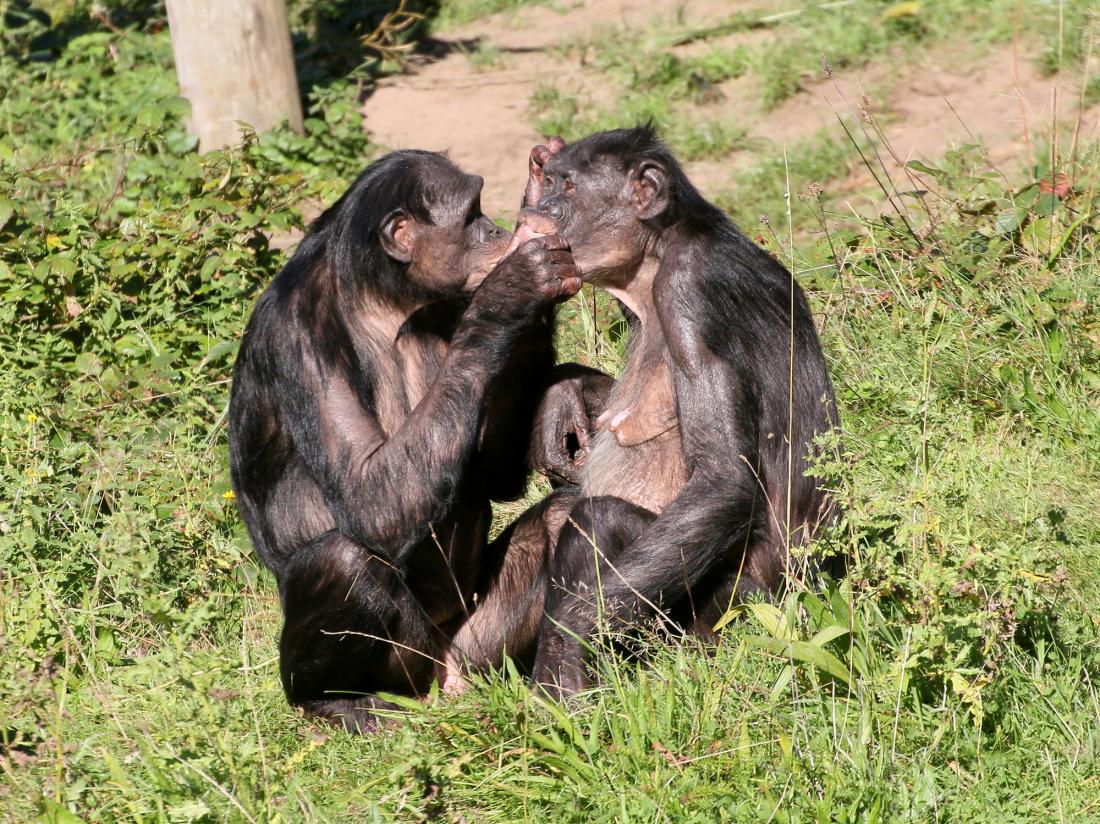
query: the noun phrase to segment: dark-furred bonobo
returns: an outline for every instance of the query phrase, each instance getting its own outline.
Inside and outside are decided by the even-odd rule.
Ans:
[[[554,384],[553,303],[577,291],[580,277],[561,238],[520,233],[509,251],[510,235],[480,213],[481,178],[463,173],[440,154],[401,150],[371,164],[340,199],[313,223],[295,254],[258,301],[244,334],[234,374],[228,425],[232,479],[254,549],[276,576],[285,620],[280,642],[281,677],[290,703],[359,731],[375,723],[371,710],[385,705],[374,692],[420,694],[449,668],[492,664],[534,642],[543,598],[524,616],[514,600],[545,592],[546,543],[514,541],[514,536],[537,532],[549,506],[537,507],[492,546],[486,547],[491,500],[518,498],[525,490],[528,453],[563,467],[576,457],[554,458],[555,444],[530,444],[536,409],[544,393],[569,418],[582,410],[585,379],[604,377],[589,370],[571,371]],[[544,408],[539,419],[555,420]]]
[[[551,693],[568,695],[587,684],[583,641],[595,630],[600,598],[613,630],[658,612],[689,631],[707,634],[726,609],[751,592],[774,593],[788,576],[802,572],[790,548],[805,544],[832,510],[827,494],[806,471],[814,437],[838,425],[832,388],[807,300],[789,271],[743,235],[726,215],[699,193],[650,127],[598,133],[541,158],[542,191],[537,210],[555,220],[585,280],[606,289],[626,307],[633,326],[624,371],[613,388],[582,472],[582,493],[557,544],[533,677]]]

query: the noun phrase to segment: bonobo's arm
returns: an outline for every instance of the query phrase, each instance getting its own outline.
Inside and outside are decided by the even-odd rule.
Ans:
[[[603,412],[614,379],[597,370],[571,363],[555,366],[542,380],[530,434],[527,462],[528,467],[543,474],[554,484],[579,484],[596,418]],[[564,139],[555,136],[532,149],[529,158],[528,179],[521,205],[517,237],[526,229],[545,232],[557,229],[554,220],[536,210],[544,187],[544,164],[565,147]]]
[[[477,290],[452,339],[451,346],[434,382],[397,431],[386,438],[376,417],[369,387],[355,385],[345,368],[319,362],[316,351],[304,351],[288,359],[281,381],[297,390],[285,394],[285,422],[302,457],[320,483],[328,505],[341,532],[398,562],[430,533],[432,523],[443,518],[453,502],[475,447],[488,385],[506,363],[510,348],[550,302],[572,294],[580,287],[576,269],[557,237],[533,239],[503,261]],[[309,335],[302,335],[303,346],[308,347]]]
[[[614,379],[598,370],[574,363],[554,364],[553,330],[554,312],[548,309],[545,316],[525,331],[509,356],[507,364],[493,380],[487,395],[489,406],[474,465],[492,499],[498,501],[515,500],[526,491],[528,471],[533,470],[545,475],[554,485],[579,483],[597,418],[603,412]]]
[[[517,500],[527,489],[528,467],[525,458],[530,445],[539,402],[553,368],[555,356],[553,341],[554,327],[554,310],[548,306],[536,320],[525,329],[509,354],[505,365],[493,379],[487,394],[488,403],[473,470],[481,477],[483,486],[493,501]]]
[[[731,547],[743,543],[754,522],[766,516],[766,505],[755,473],[757,465],[756,400],[752,387],[740,380],[734,365],[716,356],[707,345],[704,324],[715,308],[705,306],[697,272],[687,271],[661,271],[655,284],[656,309],[670,352],[684,453],[692,473],[686,485],[644,532],[601,573],[608,613],[628,620],[648,602],[674,603],[713,569]],[[595,622],[595,608],[577,599],[565,623],[577,634],[589,634]]]

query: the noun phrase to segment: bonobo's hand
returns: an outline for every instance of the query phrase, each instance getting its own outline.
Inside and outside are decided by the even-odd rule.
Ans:
[[[525,191],[522,207],[535,209],[541,197],[544,174],[543,167],[550,157],[558,153],[566,145],[564,139],[555,136],[549,139],[546,144],[541,144],[533,148],[529,158],[529,176]]]
[[[490,314],[512,315],[533,312],[549,303],[569,298],[579,290],[581,285],[580,273],[564,240],[557,234],[541,235],[530,231],[526,239],[521,239],[517,249],[508,253],[474,293],[473,305],[479,311]]]
[[[612,378],[596,370],[574,364],[563,364],[556,367],[536,413],[528,457],[528,465],[548,478],[552,485],[580,484],[582,470],[589,454],[590,442],[596,430],[595,421],[606,405],[608,393],[614,382]]]

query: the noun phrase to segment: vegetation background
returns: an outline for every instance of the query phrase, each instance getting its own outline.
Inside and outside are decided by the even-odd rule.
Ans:
[[[601,654],[602,686],[568,709],[541,702],[507,669],[458,698],[410,704],[407,717],[376,737],[356,738],[306,722],[284,703],[275,666],[279,611],[271,579],[253,559],[228,487],[224,423],[229,377],[239,335],[254,298],[279,269],[304,218],[335,198],[380,147],[365,132],[360,103],[400,68],[362,45],[388,9],[379,4],[291,0],[296,55],[309,117],[304,137],[280,130],[201,157],[184,128],[162,7],[136,0],[0,1],[0,502],[0,813],[12,821],[555,820],[740,821],[1100,821],[1100,555],[1100,218],[1095,17],[1084,0],[961,0],[732,3],[717,23],[697,26],[688,3],[631,25],[597,27],[546,52],[597,82],[582,95],[564,70],[537,86],[518,116],[532,129],[575,134],[652,117],[683,157],[730,173],[702,178],[706,192],[793,269],[812,297],[842,409],[844,458],[820,466],[847,506],[847,518],[821,542],[854,555],[851,577],[823,593],[795,592],[778,605],[755,605],[727,626],[718,649],[656,642],[644,663]],[[1007,156],[975,138],[908,165],[886,137],[898,114],[854,99],[819,133],[788,144],[749,127],[830,76],[880,67],[880,78],[903,72],[937,49],[993,60],[1006,49],[1060,91],[1060,106],[1026,124],[1028,139]],[[473,71],[506,71],[511,54],[487,40],[446,39],[455,28],[489,20],[524,27],[516,0],[441,0],[397,40],[420,58],[458,49]],[[562,311],[561,356],[616,369],[625,329],[604,299],[587,293]],[[750,118],[713,114],[714,94],[753,94]],[[580,6],[562,0],[537,10],[567,20]],[[500,509],[498,527],[524,503]]]

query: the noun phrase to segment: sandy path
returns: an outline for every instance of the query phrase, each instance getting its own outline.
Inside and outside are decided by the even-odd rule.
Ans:
[[[703,0],[686,5],[680,0],[592,0],[559,10],[547,6],[529,7],[488,17],[438,38],[452,49],[439,58],[415,60],[403,74],[383,80],[364,105],[366,126],[374,141],[389,148],[411,147],[445,151],[461,166],[486,178],[482,207],[491,215],[510,216],[516,210],[530,147],[543,138],[532,127],[528,101],[540,84],[563,79],[598,98],[607,99],[606,83],[596,70],[552,48],[608,27],[649,25],[658,19],[681,28],[705,25],[760,3]],[[787,146],[827,128],[841,135],[835,112],[856,118],[864,95],[899,158],[934,160],[950,146],[979,139],[990,148],[994,161],[1033,158],[1037,135],[1049,133],[1057,79],[1042,77],[1030,55],[1017,56],[1011,47],[995,49],[966,62],[966,47],[938,49],[917,63],[899,68],[888,60],[874,62],[862,70],[808,80],[804,89],[771,113],[759,113],[759,90],[750,76],[723,85],[724,100],[700,109],[700,116],[752,119],[751,133]],[[758,153],[744,152],[725,159],[691,164],[688,172],[706,193],[727,189],[736,170],[759,159]],[[505,54],[502,67],[478,71],[454,43],[488,42]],[[1075,91],[1065,83],[1057,94],[1063,119],[1074,111]],[[1084,131],[1094,134],[1098,118],[1094,109],[1084,121]],[[858,171],[849,185],[853,189],[865,182]]]

